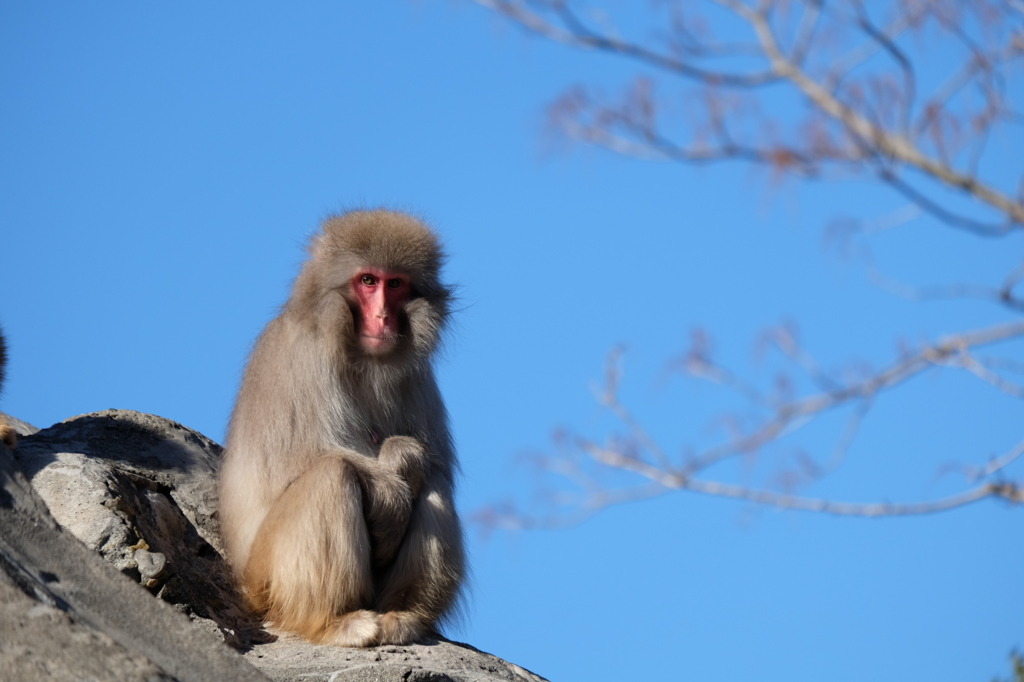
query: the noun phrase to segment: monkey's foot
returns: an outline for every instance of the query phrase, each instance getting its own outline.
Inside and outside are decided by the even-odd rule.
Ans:
[[[390,611],[380,616],[380,637],[376,644],[383,644],[402,645],[410,643],[422,638],[430,630],[418,615],[409,611]]]
[[[374,645],[380,637],[380,614],[363,609],[345,614],[329,625],[318,639],[319,643],[348,647],[366,647]]]
[[[8,448],[13,449],[17,442],[17,434],[13,428],[2,420],[0,420],[0,442],[3,442]]]

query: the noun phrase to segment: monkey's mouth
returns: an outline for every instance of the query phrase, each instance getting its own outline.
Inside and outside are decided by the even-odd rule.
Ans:
[[[390,330],[386,330],[376,334],[360,334],[360,340],[361,344],[365,350],[372,352],[385,352],[390,350],[397,345],[401,338],[401,335]]]

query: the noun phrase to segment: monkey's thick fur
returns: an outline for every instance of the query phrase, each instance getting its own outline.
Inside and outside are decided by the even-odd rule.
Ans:
[[[280,315],[261,334],[250,357],[231,420],[219,483],[221,522],[229,558],[252,605],[277,627],[319,642],[350,646],[408,643],[430,632],[456,609],[465,572],[462,531],[454,506],[454,479],[458,469],[447,416],[431,365],[449,314],[451,290],[439,281],[444,255],[436,237],[421,221],[402,213],[379,210],[353,212],[327,220],[310,245],[310,254]],[[391,354],[371,355],[359,346],[359,313],[353,302],[351,279],[364,266],[407,274],[413,291],[404,307],[401,340]]]
[[[0,442],[2,442],[9,448],[13,449],[17,442],[17,435],[13,427],[8,424],[4,418],[0,415]],[[6,373],[7,356],[6,349],[6,344],[2,329],[0,329],[0,391],[1,393]]]

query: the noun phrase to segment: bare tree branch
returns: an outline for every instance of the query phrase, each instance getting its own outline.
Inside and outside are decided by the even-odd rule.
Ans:
[[[569,90],[548,109],[553,128],[573,138],[638,158],[699,164],[736,159],[801,179],[869,178],[890,189],[939,222],[984,237],[1003,237],[1024,229],[1024,173],[1017,184],[994,181],[982,159],[993,133],[1024,121],[1010,105],[1024,60],[1024,4],[1019,0],[894,0],[885,4],[851,0],[699,0],[659,3],[670,8],[665,28],[650,39],[623,32],[609,19],[595,19],[574,0],[473,0],[539,36],[570,46],[622,58],[644,69],[617,100],[580,86]],[[856,373],[828,371],[800,344],[792,326],[775,327],[761,339],[780,351],[786,371],[766,390],[712,359],[707,336],[695,332],[690,350],[669,366],[691,377],[722,386],[742,398],[746,411],[727,418],[724,438],[677,460],[619,399],[621,349],[612,352],[598,401],[610,411],[625,434],[602,444],[577,436],[568,451],[534,461],[559,484],[546,496],[557,512],[544,516],[519,514],[511,505],[480,512],[491,527],[540,527],[575,523],[607,507],[679,490],[736,499],[765,506],[851,516],[891,516],[935,513],[991,498],[1024,503],[1024,487],[1004,479],[1007,467],[1024,453],[1024,442],[970,471],[968,489],[940,499],[906,503],[833,501],[711,478],[717,464],[780,448],[789,436],[829,414],[844,419],[833,448],[821,465],[811,460],[799,480],[804,484],[836,471],[852,451],[858,432],[882,396],[932,371],[949,370],[967,373],[1016,401],[1024,399],[1024,384],[1007,373],[1024,374],[1024,363],[1011,357],[976,354],[979,347],[1024,339],[1024,322],[1011,322],[951,335],[901,355],[885,368]],[[1024,278],[1024,262],[996,285],[957,284],[914,288],[879,273],[867,247],[863,249],[870,281],[910,300],[969,298],[993,302],[1014,313],[1024,312],[1024,300],[1014,290]],[[685,127],[666,115],[663,83],[691,83],[697,94],[687,100]],[[641,482],[616,488],[594,473],[615,473]],[[715,33],[699,19],[704,9],[727,27]],[[944,51],[940,67],[927,51],[933,41]],[[793,117],[794,104],[805,104],[806,116]]]
[[[575,438],[575,446],[601,468],[638,476],[648,481],[646,485],[609,488],[586,473],[582,463],[566,455],[543,459],[542,467],[583,493],[582,497],[552,496],[558,509],[568,507],[570,511],[538,518],[506,509],[500,514],[492,508],[483,512],[493,527],[516,528],[563,526],[578,522],[608,506],[647,498],[672,491],[684,491],[736,499],[777,508],[818,512],[835,515],[872,517],[929,514],[964,506],[990,497],[1024,503],[1024,489],[1016,483],[991,479],[1024,454],[1024,440],[983,467],[970,470],[972,479],[983,482],[957,494],[934,500],[906,503],[876,502],[843,502],[786,493],[705,478],[698,475],[731,457],[752,453],[778,441],[823,414],[849,404],[855,405],[832,453],[823,466],[817,467],[817,477],[833,472],[843,462],[861,424],[878,396],[936,367],[963,369],[1016,399],[1024,399],[1024,386],[1008,381],[970,351],[975,348],[1024,337],[1024,321],[983,328],[943,338],[862,379],[845,383],[829,377],[828,390],[777,404],[710,360],[706,341],[699,334],[691,352],[673,365],[695,377],[733,388],[757,406],[772,413],[760,426],[676,464],[617,396],[621,378],[621,348],[610,353],[606,371],[606,384],[597,396],[625,428],[630,438],[602,445],[585,438]],[[789,360],[818,374],[820,367],[796,343],[791,331],[780,335],[777,329],[770,336]]]
[[[901,161],[951,186],[970,193],[1004,213],[1016,224],[1024,224],[1024,206],[974,178],[957,173],[950,167],[925,155],[905,137],[890,133],[872,123],[849,106],[840,101],[782,54],[769,24],[763,15],[752,11],[739,0],[719,0],[720,4],[730,8],[751,23],[772,66],[773,72],[790,80],[813,102],[823,111],[844,124],[845,128],[863,143],[877,149],[879,154],[888,158]]]
[[[613,490],[601,490],[574,505],[570,513],[539,516],[519,513],[514,506],[485,508],[474,515],[470,521],[491,529],[515,530],[565,527],[577,524],[611,506],[652,498],[670,492],[684,490],[709,496],[735,499],[778,509],[806,511],[839,516],[880,517],[927,515],[963,507],[987,499],[1003,499],[1013,504],[1024,503],[1024,489],[1013,483],[996,481],[978,485],[963,492],[934,500],[908,503],[868,503],[842,502],[787,494],[745,486],[693,478],[677,472],[668,472],[640,463],[613,450],[603,449],[590,444],[586,450],[596,460],[608,467],[638,474],[651,481],[649,485]],[[981,477],[992,476],[1024,454],[1024,439],[1012,449],[989,464],[981,473]]]
[[[542,3],[554,12],[564,22],[562,27],[544,19],[542,15],[526,8],[524,3],[507,0],[472,0],[478,4],[501,13],[533,32],[561,43],[577,48],[598,50],[613,53],[684,77],[738,87],[749,87],[769,84],[779,79],[778,75],[769,70],[747,73],[720,72],[701,68],[690,62],[657,52],[641,45],[610,36],[599,34],[587,28],[569,8],[567,3],[558,0]]]
[[[953,166],[944,120],[963,131],[971,129],[978,156],[994,124],[1009,117],[999,83],[1003,75],[1000,69],[1024,56],[1024,33],[1015,5],[1001,5],[1006,24],[1018,27],[1004,43],[983,47],[968,35],[946,6],[932,6],[926,3],[895,4],[894,17],[882,28],[873,21],[861,0],[824,4],[817,0],[798,2],[804,9],[791,50],[784,50],[772,24],[775,1],[751,5],[741,0],[710,0],[711,4],[727,9],[751,28],[762,66],[743,72],[713,68],[709,60],[718,55],[750,52],[746,49],[724,50],[714,41],[691,34],[680,20],[673,24],[684,46],[667,52],[588,26],[566,0],[473,0],[501,14],[534,33],[573,47],[602,51],[711,88],[756,89],[787,84],[820,114],[817,139],[805,138],[806,148],[779,144],[753,144],[722,136],[717,147],[675,143],[651,126],[631,126],[627,116],[602,116],[615,111],[595,102],[588,103],[598,113],[592,125],[573,124],[567,116],[560,120],[569,134],[629,155],[696,163],[727,159],[762,164],[809,178],[819,178],[822,165],[835,164],[876,174],[881,180],[947,224],[991,236],[1001,236],[1024,226],[1024,202],[976,176],[977,157],[968,162],[969,173]],[[969,53],[965,62],[927,102],[914,124],[909,123],[918,96],[914,58],[896,41],[931,18]],[[995,225],[958,215],[906,181],[903,170],[912,170],[941,187],[970,196],[1006,219]],[[822,49],[813,42],[825,8],[832,25],[843,34],[864,39],[851,53],[829,63],[822,78],[813,77],[808,60]],[[888,55],[901,77],[899,87],[883,87],[883,79],[865,81],[879,87],[877,107],[860,85],[843,89],[844,78],[879,54]],[[972,83],[987,93],[983,110],[972,118],[944,110],[948,101]],[[827,139],[822,126],[836,123],[849,139],[844,146]],[[928,154],[917,142],[928,132],[939,156]],[[884,123],[894,110],[900,113],[895,127]],[[622,125],[627,135],[616,134],[614,127]],[[717,130],[727,131],[727,123],[720,120]],[[955,145],[962,149],[967,137]]]

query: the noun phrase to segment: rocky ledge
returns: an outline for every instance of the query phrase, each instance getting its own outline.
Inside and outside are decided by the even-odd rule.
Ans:
[[[14,452],[0,446],[0,678],[67,680],[329,680],[333,682],[536,682],[544,679],[518,666],[464,644],[437,637],[411,645],[354,649],[314,645],[297,638],[272,635],[247,613],[231,582],[219,534],[214,474],[221,451],[219,444],[171,420],[131,411],[111,410],[76,417],[39,432],[23,422],[13,422],[23,436]]]

